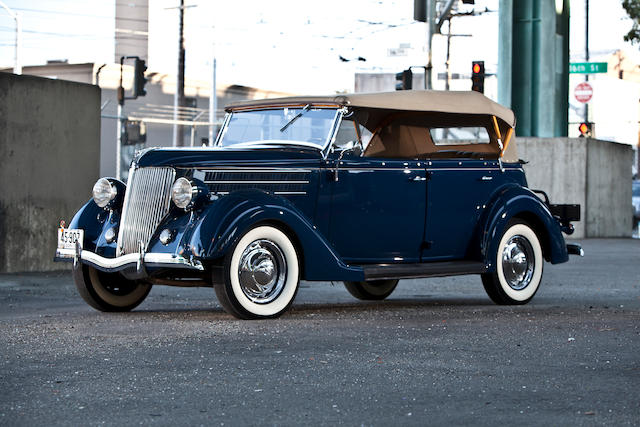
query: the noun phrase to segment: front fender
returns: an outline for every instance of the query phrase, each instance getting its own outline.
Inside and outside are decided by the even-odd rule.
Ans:
[[[75,229],[80,229],[84,230],[84,240],[82,243],[82,248],[95,252],[98,247],[104,246],[105,242],[102,236],[105,227],[113,222],[117,221],[115,218],[111,219],[109,212],[96,205],[92,198],[78,210],[69,224],[68,228]]]
[[[347,266],[333,250],[326,240],[297,208],[285,198],[266,194],[260,191],[243,191],[227,195],[212,203],[199,217],[190,239],[191,251],[201,259],[210,260],[222,258],[231,250],[241,237],[250,229],[261,223],[270,223],[286,232],[298,247],[303,274],[302,278],[308,280],[337,280],[358,281],[365,280],[362,268]]]
[[[534,229],[540,240],[545,258],[553,264],[561,263],[568,261],[568,254],[565,241],[559,224],[553,217],[545,204],[532,192],[527,188],[516,185],[512,185],[500,190],[489,204],[490,208],[487,212],[483,223],[481,239],[481,254],[485,262],[491,270],[495,269],[493,254],[495,254],[501,237],[507,225],[511,219],[516,217],[527,221]]]

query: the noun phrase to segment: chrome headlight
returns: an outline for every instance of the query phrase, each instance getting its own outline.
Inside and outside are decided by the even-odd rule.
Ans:
[[[183,177],[176,180],[172,188],[171,198],[173,202],[178,208],[185,209],[189,206],[193,198],[194,188],[189,180]]]
[[[99,207],[103,208],[107,206],[117,195],[117,191],[116,187],[109,182],[106,178],[100,178],[94,185],[92,190],[94,203],[95,202]]]

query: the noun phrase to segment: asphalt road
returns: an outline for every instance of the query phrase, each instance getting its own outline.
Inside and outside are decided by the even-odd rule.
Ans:
[[[171,425],[426,425],[640,425],[640,240],[584,240],[585,258],[572,257],[569,263],[554,266],[546,264],[542,287],[529,305],[514,307],[494,306],[486,296],[477,276],[403,281],[388,300],[377,304],[355,301],[340,284],[303,283],[292,310],[279,319],[267,321],[238,321],[221,311],[212,289],[154,288],[145,302],[132,313],[107,314],[94,311],[79,298],[68,274],[0,275],[0,425],[113,425],[148,424]]]

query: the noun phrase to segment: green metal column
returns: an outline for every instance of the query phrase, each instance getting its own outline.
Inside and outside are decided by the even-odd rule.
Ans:
[[[499,102],[509,106],[515,111],[518,122],[517,131],[518,135],[543,137],[566,136],[568,132],[568,124],[569,0],[500,0],[499,35],[499,63],[498,68],[499,90]]]

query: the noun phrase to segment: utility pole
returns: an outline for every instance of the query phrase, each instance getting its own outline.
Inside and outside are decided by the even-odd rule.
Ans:
[[[209,102],[209,146],[212,146],[214,142],[216,125],[215,124],[217,108],[217,94],[216,71],[216,67],[215,46],[214,50],[212,62],[212,87]]]
[[[427,63],[425,71],[425,90],[432,90],[432,70],[433,66],[432,61],[432,41],[435,30],[436,3],[435,0],[426,0],[426,7],[427,41]]]
[[[589,0],[585,0],[585,62],[589,62],[589,4]],[[589,113],[588,102],[585,102],[584,122],[587,123],[589,122]],[[585,81],[589,81],[589,74],[585,74]]]
[[[211,91],[209,101],[209,139],[209,146],[213,145],[216,134],[215,130],[216,128],[215,124],[217,109],[217,84],[216,80],[217,76],[216,45],[216,29],[215,24],[212,27],[212,72]]]
[[[22,74],[22,67],[20,57],[21,52],[22,48],[22,17],[20,12],[15,12],[5,5],[4,2],[0,1],[0,4],[15,21],[15,46],[14,69],[14,73],[19,75]]]
[[[451,33],[451,17],[449,17],[448,20],[447,46],[446,51],[446,63],[445,61],[446,71],[445,90],[448,91],[450,90],[450,47],[452,34]]]
[[[179,26],[178,33],[179,37],[177,78],[176,89],[174,96],[174,120],[179,120],[179,115],[178,113],[179,107],[183,107],[185,103],[184,88],[185,55],[184,36],[184,11],[185,9],[184,0],[180,0],[179,13]],[[184,146],[184,135],[183,126],[174,123],[173,128],[173,146]]]
[[[124,119],[123,114],[123,108],[125,101],[125,96],[123,84],[123,63],[125,58],[121,56],[120,63],[120,79],[119,86],[117,90],[118,105],[117,106],[117,134],[116,157],[116,179],[121,179],[121,166],[122,160],[121,156],[122,146],[122,141],[123,123]]]

